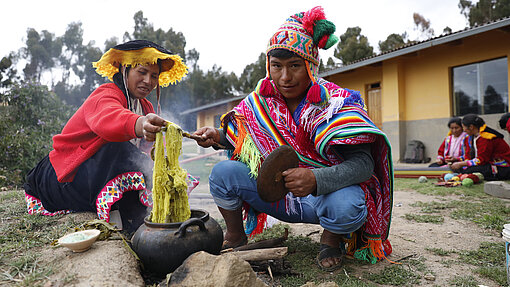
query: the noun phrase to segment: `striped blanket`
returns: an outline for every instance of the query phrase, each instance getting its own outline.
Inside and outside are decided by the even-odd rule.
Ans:
[[[223,116],[223,128],[228,140],[236,147],[232,157],[247,164],[253,177],[256,177],[261,163],[272,151],[281,145],[291,145],[298,154],[300,161],[299,166],[306,168],[317,168],[336,165],[342,163],[342,158],[330,147],[334,145],[371,143],[375,167],[372,178],[360,184],[365,193],[368,216],[362,231],[364,244],[357,246],[355,256],[374,263],[390,253],[389,242],[383,243],[387,241],[391,218],[393,187],[393,174],[390,145],[384,133],[372,123],[363,107],[364,103],[358,92],[340,88],[336,85],[321,79],[321,84],[328,88],[331,97],[328,104],[323,108],[306,103],[301,112],[299,125],[295,123],[282,95],[278,93],[275,97],[264,98],[254,92],[249,95],[231,112]],[[295,206],[294,202],[299,203],[299,199],[289,194],[286,199],[289,207]],[[291,207],[286,212],[293,212]]]

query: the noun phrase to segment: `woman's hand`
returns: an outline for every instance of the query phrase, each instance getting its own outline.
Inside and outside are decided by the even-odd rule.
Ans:
[[[316,191],[317,185],[315,176],[311,170],[306,168],[292,168],[283,172],[282,175],[284,178],[285,183],[285,187],[295,196],[300,197],[304,197]]]
[[[143,137],[147,141],[155,141],[156,137],[156,133],[161,132],[161,127],[165,125],[166,121],[158,115],[151,113],[146,115],[138,118],[136,122],[135,129],[136,135],[139,137]]]
[[[457,161],[459,162],[455,162],[450,164],[450,168],[453,170],[459,170],[463,167],[467,165],[467,162],[463,161]]]
[[[220,133],[216,128],[212,127],[206,127],[208,126],[200,128],[198,130],[193,133],[193,134],[202,138],[202,140],[197,140],[197,144],[202,147],[206,148],[219,144],[220,138]]]

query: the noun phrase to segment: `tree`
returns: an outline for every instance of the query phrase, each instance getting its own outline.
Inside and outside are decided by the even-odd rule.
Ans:
[[[460,0],[458,5],[461,10],[461,13],[465,16],[469,23],[471,27],[482,24],[505,17],[510,16],[510,0],[478,0],[475,5],[471,0]]]
[[[361,35],[361,27],[349,27],[344,34],[340,35],[340,41],[337,46],[334,52],[335,57],[341,60],[344,65],[373,55],[373,47],[371,47],[366,36]]]
[[[108,38],[110,39],[105,40],[104,45],[105,47],[104,52],[108,51],[111,48],[117,45],[118,43],[118,39],[115,37]]]
[[[415,24],[415,30],[417,30],[421,35],[420,39],[421,38],[429,39],[430,38],[434,37],[434,31],[431,27],[431,25],[430,20],[426,19],[425,18],[425,17],[418,13],[413,13],[413,20]]]
[[[53,88],[54,92],[63,100],[68,104],[79,107],[86,98],[100,83],[104,82],[98,74],[94,70],[91,63],[100,59],[102,52],[99,48],[95,47],[93,41],[84,46],[83,41],[83,33],[82,24],[80,22],[69,24],[63,36],[60,38],[63,45],[63,53],[58,57],[60,65],[62,69],[62,79]],[[79,79],[78,84],[70,84],[72,77]]]
[[[125,33],[125,40],[139,39],[143,39],[151,41],[157,43],[170,51],[175,54],[177,54],[184,59],[186,58],[185,50],[186,42],[184,35],[180,32],[174,32],[172,28],[166,31],[162,30],[163,29],[154,30],[152,23],[148,22],[147,18],[144,17],[142,11],[139,11],[134,15],[135,27],[132,35]]]
[[[452,33],[452,29],[451,28],[447,26],[447,28],[446,26],[443,30],[443,34],[448,34]]]
[[[63,69],[62,74],[62,82],[67,85],[72,71],[77,69],[78,59],[82,52],[83,46],[83,32],[82,25],[80,22],[69,24],[64,34],[61,38],[62,43],[64,48],[61,55],[59,57],[59,61]]]
[[[41,35],[34,28],[29,28],[27,31],[26,47],[21,49],[21,53],[24,58],[28,59],[28,62],[23,70],[25,75],[25,79],[30,80],[40,81],[41,75],[44,70],[50,69],[55,66],[55,58],[61,54],[62,48],[62,42],[51,33],[45,30],[43,30]]]
[[[10,86],[17,82],[19,78],[17,75],[17,71],[16,71],[14,63],[15,63],[15,55],[12,51],[8,56],[4,57],[0,60],[0,88],[5,88]]]
[[[266,55],[263,53],[261,53],[258,58],[257,61],[253,63],[246,66],[238,80],[238,82],[236,85],[237,90],[241,91],[245,93],[248,93],[254,90],[259,80],[266,77]]]
[[[379,41],[379,48],[380,52],[387,52],[393,50],[394,50],[403,46],[406,44],[405,39],[407,38],[407,34],[406,33],[400,34],[391,33],[384,41]]]

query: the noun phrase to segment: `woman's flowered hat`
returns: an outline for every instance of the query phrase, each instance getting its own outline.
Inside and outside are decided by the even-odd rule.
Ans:
[[[99,61],[91,63],[96,68],[96,72],[102,76],[107,78],[112,81],[115,74],[119,72],[120,65],[134,67],[138,65],[157,64],[159,59],[161,69],[159,79],[159,86],[165,87],[170,84],[174,84],[182,79],[188,72],[188,68],[183,62],[181,57],[172,53],[166,49],[150,41],[144,40],[135,40],[117,45],[110,49],[103,55]]]

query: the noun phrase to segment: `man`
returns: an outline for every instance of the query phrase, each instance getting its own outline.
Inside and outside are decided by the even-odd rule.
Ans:
[[[211,193],[227,225],[224,247],[236,247],[247,243],[247,238],[243,229],[242,212],[243,202],[262,214],[268,214],[283,221],[321,224],[324,229],[320,241],[321,245],[317,263],[324,270],[330,271],[339,268],[342,262],[344,242],[348,242],[347,253],[374,263],[392,251],[387,240],[391,210],[392,188],[392,172],[390,150],[386,137],[371,121],[363,108],[364,104],[358,92],[343,89],[334,84],[318,78],[319,55],[318,48],[326,49],[334,45],[339,39],[333,35],[335,25],[327,20],[321,7],[315,7],[309,11],[291,16],[270,39],[267,51],[267,76],[259,82],[254,92],[249,95],[231,112],[223,116],[223,130],[207,127],[200,128],[195,133],[204,139],[199,144],[205,148],[219,143],[233,149],[232,160],[220,162],[213,169],[209,180]],[[279,145],[289,145],[297,152],[300,159],[299,167],[286,170],[282,174],[289,192],[285,198],[275,204],[263,202],[257,194],[256,178],[260,163]]]

